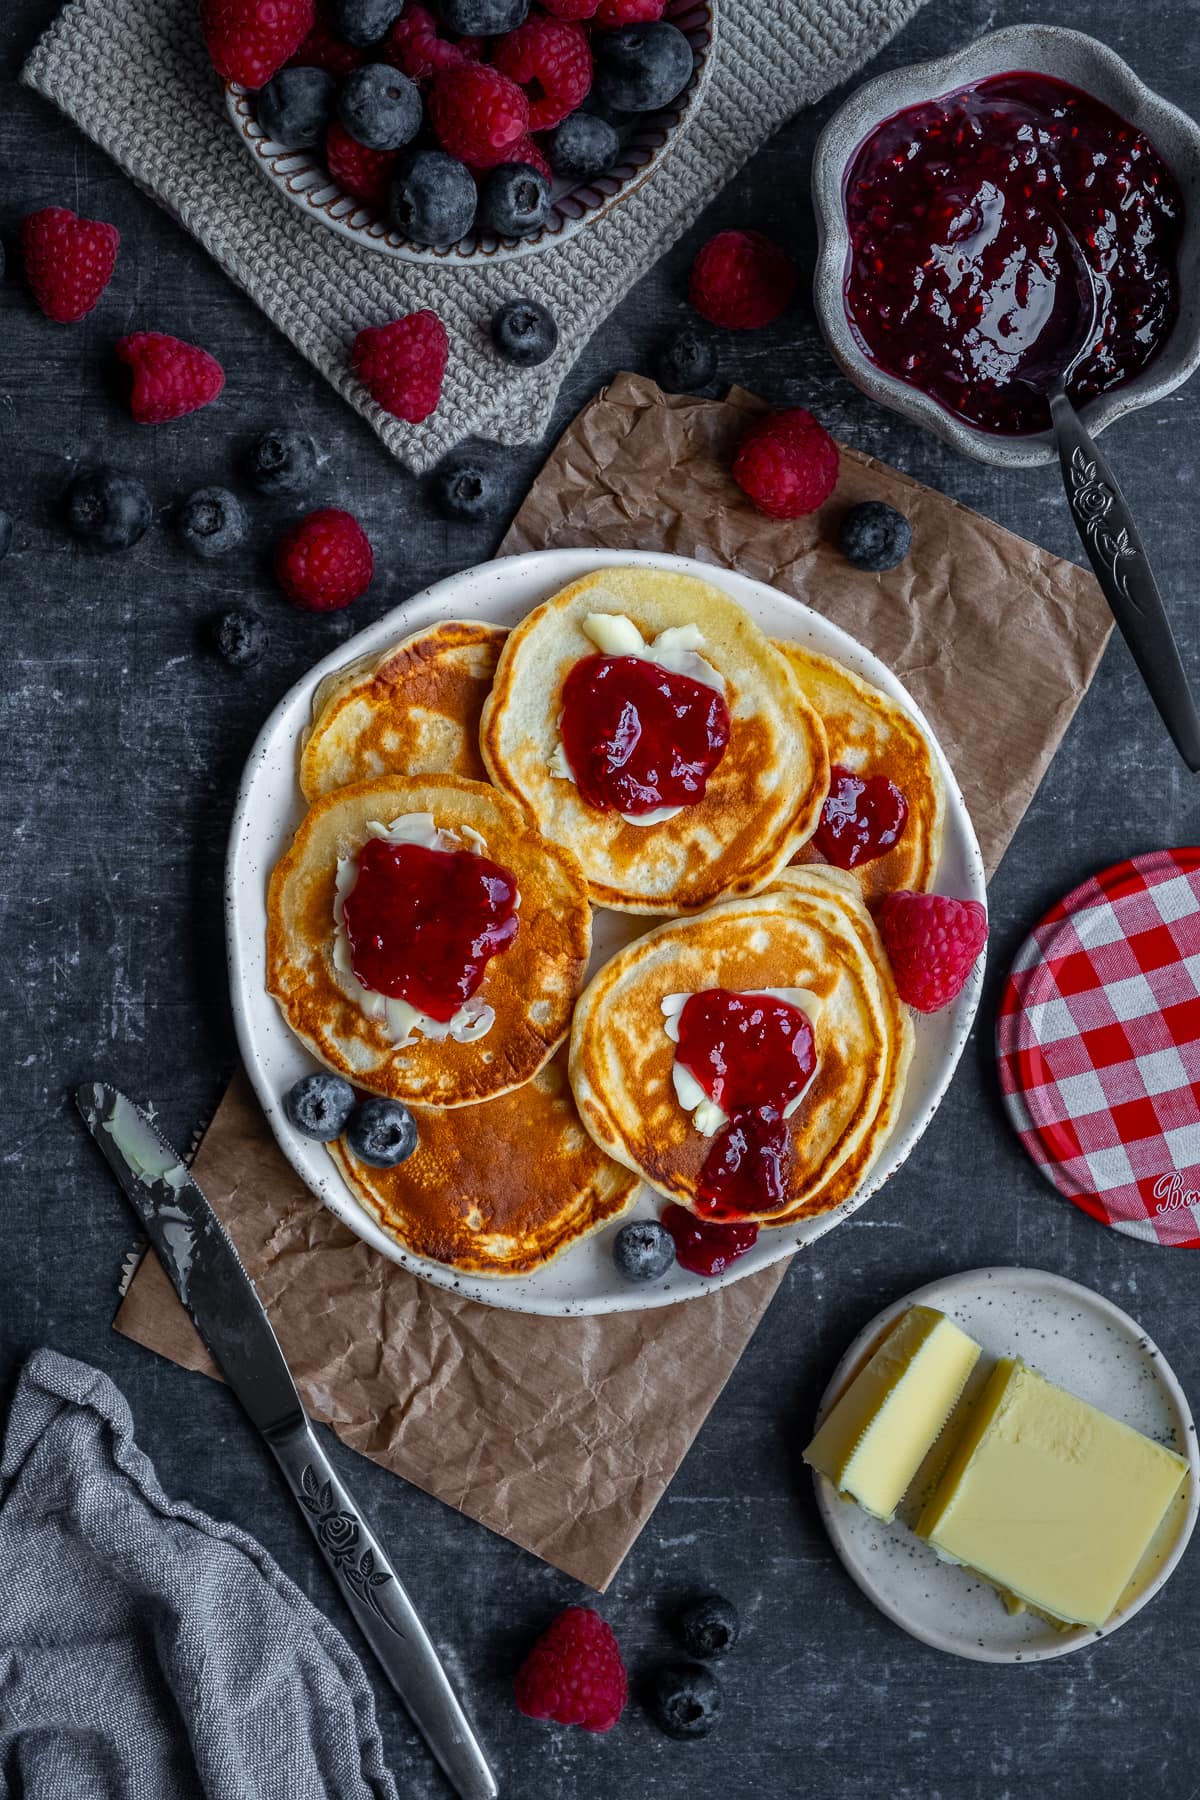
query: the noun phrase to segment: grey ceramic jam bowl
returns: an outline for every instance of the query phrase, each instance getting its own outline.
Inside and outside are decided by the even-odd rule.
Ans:
[[[1056,77],[1084,90],[1145,132],[1174,172],[1184,197],[1184,222],[1179,264],[1180,308],[1178,319],[1159,353],[1139,376],[1085,403],[1079,414],[1093,436],[1127,412],[1164,398],[1200,366],[1200,127],[1179,109],[1150,90],[1111,49],[1083,33],[1051,26],[1024,24],[985,35],[948,56],[884,73],[857,89],[826,124],[815,150],[812,181],[819,245],[814,291],[817,316],[827,342],[842,371],[869,396],[925,426],[962,452],[989,463],[1013,468],[1049,464],[1057,456],[1052,432],[1003,437],[966,424],[923,393],[879,368],[865,353],[847,317],[843,290],[850,247],[843,198],[846,173],[860,145],[881,123],[909,107],[995,75],[1022,70]]]

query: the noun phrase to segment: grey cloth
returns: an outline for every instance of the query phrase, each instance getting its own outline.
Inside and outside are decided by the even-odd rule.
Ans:
[[[55,1352],[40,1349],[25,1365],[9,1413],[0,1467],[0,1793],[33,1800],[396,1800],[396,1788],[384,1765],[371,1692],[359,1663],[345,1641],[251,1537],[180,1502],[168,1502],[145,1455],[134,1445],[130,1409],[107,1375]]]
[[[417,471],[430,468],[460,439],[473,433],[510,446],[534,440],[545,430],[564,375],[600,322],[782,122],[845,79],[918,10],[922,0],[717,0],[719,27],[712,78],[690,123],[652,178],[568,243],[512,264],[444,270],[403,264],[340,237],[279,195],[253,165],[225,112],[222,88],[209,63],[197,26],[197,0],[72,0],[32,54],[23,79],[54,102],[196,236],[227,272],[374,428],[392,452]],[[451,353],[440,407],[425,423],[412,427],[381,411],[352,372],[349,353],[357,331],[425,306],[438,312],[450,333]],[[489,345],[488,322],[500,303],[516,295],[537,297],[552,309],[560,327],[560,348],[541,368],[521,371],[499,361]],[[128,301],[137,286],[128,266],[139,254],[133,241],[122,246]],[[174,323],[155,316],[124,325],[171,331]]]

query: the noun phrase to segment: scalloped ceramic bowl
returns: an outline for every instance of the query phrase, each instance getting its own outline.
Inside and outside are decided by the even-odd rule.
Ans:
[[[860,145],[881,122],[913,105],[997,74],[1023,70],[1057,77],[1085,90],[1145,132],[1168,162],[1181,185],[1185,208],[1179,274],[1181,304],[1178,320],[1160,352],[1140,376],[1087,402],[1080,414],[1094,435],[1128,412],[1166,397],[1200,366],[1200,127],[1178,108],[1149,89],[1113,50],[1083,33],[1052,26],[1022,24],[989,34],[942,58],[889,71],[858,88],[826,124],[815,150],[812,182],[820,245],[813,292],[818,318],[827,343],[844,374],[872,398],[922,424],[956,448],[980,460],[1010,468],[1049,464],[1056,456],[1051,432],[1015,437],[996,436],[961,422],[934,400],[879,368],[865,353],[848,319],[843,288],[850,249],[843,198],[846,173]]]
[[[518,240],[472,231],[452,247],[430,247],[414,245],[371,209],[335,184],[318,152],[291,150],[269,139],[256,123],[253,94],[236,83],[226,83],[226,105],[231,119],[250,156],[274,187],[313,219],[355,243],[402,261],[439,267],[486,266],[529,255],[569,240],[591,222],[607,215],[654,174],[689,125],[711,76],[717,33],[717,0],[670,0],[663,16],[687,36],[694,56],[692,79],[668,109],[642,117],[624,131],[621,157],[611,171],[591,182],[571,187],[555,183],[550,219],[534,237]]]

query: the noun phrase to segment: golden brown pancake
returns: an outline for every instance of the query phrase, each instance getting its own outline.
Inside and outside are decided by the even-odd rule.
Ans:
[[[831,766],[839,765],[865,777],[885,776],[903,792],[909,809],[904,831],[895,846],[884,855],[850,872],[869,901],[897,889],[925,891],[932,886],[941,854],[946,796],[938,761],[926,737],[909,713],[888,695],[831,658],[824,657],[796,643],[777,640],[776,647],[788,661],[808,702],[817,710],[825,729]],[[797,862],[821,862],[819,850],[810,842],[800,851]]]
[[[565,1051],[561,1051],[523,1088],[463,1112],[415,1108],[419,1145],[408,1161],[385,1171],[357,1162],[340,1140],[327,1146],[353,1195],[390,1235],[412,1253],[476,1274],[510,1276],[529,1274],[625,1211],[638,1191],[638,1178],[603,1154],[580,1124],[567,1080]]]
[[[696,912],[725,896],[754,892],[765,886],[809,837],[818,820],[828,785],[828,761],[821,721],[805,700],[786,662],[735,601],[707,582],[665,571],[626,567],[594,571],[537,608],[508,636],[483,715],[480,746],[492,781],[522,804],[546,837],[573,850],[583,865],[594,904],[641,913]],[[596,809],[583,800],[573,780],[553,772],[564,681],[578,660],[596,653],[596,644],[583,632],[584,619],[591,613],[625,615],[649,643],[664,630],[695,625],[704,639],[698,654],[725,679],[732,734],[702,801],[657,824],[630,824],[618,812]]]
[[[535,1075],[565,1036],[589,955],[591,924],[583,875],[571,853],[544,843],[515,804],[487,785],[452,776],[417,778],[393,776],[339,790],[313,805],[271,877],[268,898],[268,989],[277,999],[291,1028],[321,1061],[364,1088],[411,1103],[444,1107],[468,1106],[519,1087]],[[512,943],[488,962],[476,999],[495,1010],[488,1034],[471,1042],[417,1035],[402,1047],[386,1018],[370,1016],[371,998],[335,959],[338,862],[356,857],[376,824],[386,826],[408,814],[430,814],[438,828],[458,833],[466,848],[479,833],[484,854],[513,873],[520,891],[519,929]]]
[[[487,778],[478,747],[479,719],[507,631],[481,622],[450,621],[433,625],[327,676],[314,693],[311,723],[302,740],[299,775],[302,792],[310,802],[339,788],[392,773],[409,775],[450,773],[481,781]]]

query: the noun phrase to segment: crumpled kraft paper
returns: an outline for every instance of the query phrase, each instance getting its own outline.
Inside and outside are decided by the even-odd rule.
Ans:
[[[198,1152],[194,1172],[230,1231],[268,1309],[308,1409],[354,1448],[588,1584],[603,1590],[663,1493],[781,1281],[785,1263],[685,1304],[649,1312],[554,1320],[492,1310],[427,1285],[374,1253],[319,1205],[278,1151],[243,1075],[230,1087]],[[729,480],[732,449],[756,399],[737,391],[724,403],[664,395],[645,379],[624,375],[586,407],[560,440],[501,547],[504,553],[566,545],[666,550],[741,569],[800,597],[860,638],[894,668],[932,719],[970,806],[989,871],[995,868],[1093,673],[1109,633],[1109,618],[1092,577],[854,450],[845,450],[836,494],[818,516],[784,524],[759,516]],[[187,1367],[217,1373],[153,1256],[145,1258],[116,1317],[116,1329]],[[838,513],[868,496],[896,503],[914,522],[914,554],[904,566],[878,578],[855,573],[830,545]]]

